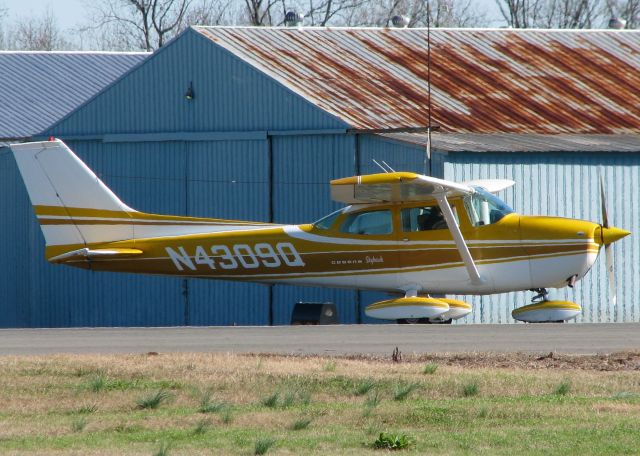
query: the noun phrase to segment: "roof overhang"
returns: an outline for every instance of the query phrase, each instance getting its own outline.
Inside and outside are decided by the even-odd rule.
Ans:
[[[432,137],[432,150],[436,152],[594,152],[640,152],[640,135],[572,134],[559,134],[555,135],[502,133],[488,134],[466,133],[447,133],[433,132]],[[382,133],[378,136],[393,140],[426,147],[428,142],[428,135],[424,133]]]

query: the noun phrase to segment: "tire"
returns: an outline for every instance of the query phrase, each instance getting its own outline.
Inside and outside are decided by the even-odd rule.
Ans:
[[[408,319],[400,319],[396,320],[397,324],[431,324],[431,322],[426,318],[410,318]]]

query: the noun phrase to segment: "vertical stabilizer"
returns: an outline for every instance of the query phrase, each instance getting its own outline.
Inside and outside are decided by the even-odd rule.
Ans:
[[[13,152],[46,241],[47,246],[78,245],[133,239],[133,225],[131,221],[131,213],[135,211],[127,206],[60,140],[10,145]]]

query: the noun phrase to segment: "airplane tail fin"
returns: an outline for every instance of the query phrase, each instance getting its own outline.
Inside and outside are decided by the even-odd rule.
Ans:
[[[46,255],[50,262],[80,256],[88,258],[99,258],[110,255],[131,255],[138,254],[133,243],[105,249],[95,245],[123,241],[157,237],[263,229],[280,226],[268,223],[150,214],[137,211],[124,204],[61,140],[45,141],[10,145],[13,152],[46,241],[47,248]]]
[[[60,140],[14,144],[10,146],[13,152],[46,241],[46,246],[86,246],[93,243],[101,243],[132,239],[134,235],[131,217],[136,211],[127,206]]]

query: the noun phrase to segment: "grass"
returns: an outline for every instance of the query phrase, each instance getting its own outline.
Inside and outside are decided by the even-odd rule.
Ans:
[[[373,394],[369,395],[365,401],[365,407],[370,408],[374,408],[378,406],[380,404],[381,400],[380,396],[378,392],[374,392]]]
[[[203,419],[203,420],[198,421],[196,425],[193,430],[193,434],[196,435],[200,435],[206,433],[211,427],[211,422],[208,420]]]
[[[436,363],[430,362],[425,365],[422,372],[426,375],[431,375],[435,374],[438,368],[438,364]]]
[[[375,387],[375,381],[371,379],[366,379],[362,381],[356,386],[354,393],[358,396],[362,396],[365,395]]]
[[[76,417],[72,422],[71,428],[73,432],[81,432],[86,427],[87,421],[85,417]]]
[[[402,401],[406,399],[411,393],[419,387],[419,385],[413,383],[409,384],[404,384],[400,383],[395,385],[393,399],[396,401]]]
[[[296,420],[290,427],[292,431],[293,430],[296,431],[305,429],[309,426],[312,421],[312,419],[308,418],[302,418],[304,419],[300,419]]]
[[[220,416],[222,423],[226,424],[230,424],[233,420],[233,415],[231,409],[227,407],[222,412]]]
[[[210,391],[206,391],[201,396],[199,405],[198,410],[201,413],[217,413],[221,411],[228,406],[224,402],[211,402],[211,396],[212,396]]]
[[[155,392],[138,399],[136,402],[137,408],[142,409],[154,409],[158,408],[161,404],[171,398],[172,394],[168,391],[164,390],[159,390]]]
[[[15,357],[0,357],[0,454],[41,454],[97,456],[107,454],[137,455],[170,454],[209,455],[247,455],[256,452],[259,438],[278,443],[262,444],[266,454],[347,455],[383,454],[390,449],[376,450],[373,444],[383,430],[392,446],[404,435],[412,441],[404,451],[408,454],[460,455],[474,452],[483,455],[593,454],[604,455],[634,454],[640,446],[640,384],[637,377],[640,354],[623,355],[620,362],[603,363],[598,357],[581,357],[576,368],[564,358],[537,361],[525,354],[491,359],[490,355],[423,357],[405,355],[402,363],[392,363],[388,357],[365,359],[217,354],[162,354],[158,356],[136,355],[70,355]],[[437,374],[426,378],[423,369],[427,363],[438,363]],[[338,372],[325,371],[324,366],[331,361],[338,363]],[[99,376],[101,385],[95,392],[90,386]],[[144,399],[145,407],[136,406]]]
[[[78,414],[88,414],[96,412],[98,408],[96,404],[88,404],[82,406],[76,410],[77,415]]]
[[[269,449],[275,444],[275,440],[271,438],[261,438],[256,441],[254,448],[254,455],[262,455],[266,454]]]
[[[275,392],[263,398],[262,397],[261,404],[264,406],[269,408],[273,408],[277,407],[279,400],[279,393]]]
[[[333,360],[329,360],[331,361],[326,362],[324,366],[323,367],[323,371],[328,372],[335,372],[337,365],[337,363]]]
[[[555,395],[564,396],[568,394],[571,388],[571,384],[567,381],[563,381],[554,389],[554,393]]]
[[[468,397],[474,396],[478,395],[479,391],[479,386],[477,382],[473,381],[466,383],[462,386],[462,390],[463,396]]]
[[[157,451],[152,455],[156,456],[167,456],[169,453],[169,444],[165,442],[161,442],[160,446]]]
[[[408,448],[415,440],[405,434],[400,434],[386,433],[382,432],[379,436],[373,443],[373,447],[377,449],[394,450],[400,450]]]
[[[102,374],[96,374],[88,381],[88,388],[92,391],[96,393],[100,392],[105,389],[106,385],[107,385],[107,381],[106,377]]]

